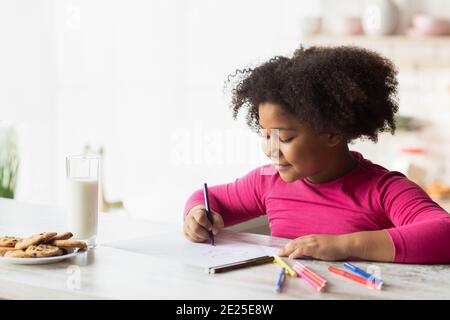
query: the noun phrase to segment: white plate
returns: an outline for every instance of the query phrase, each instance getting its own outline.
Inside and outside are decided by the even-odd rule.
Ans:
[[[49,264],[59,262],[82,254],[88,251],[86,250],[80,250],[77,248],[72,252],[65,255],[59,256],[50,257],[34,258],[22,258],[4,257],[0,257],[0,263],[16,264],[27,265],[34,265]]]

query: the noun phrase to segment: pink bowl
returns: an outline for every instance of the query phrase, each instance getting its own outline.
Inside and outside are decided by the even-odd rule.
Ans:
[[[450,33],[450,23],[448,19],[443,18],[439,18],[424,14],[420,14],[413,17],[413,24],[412,33],[420,35],[444,35]]]
[[[338,34],[349,35],[358,35],[363,33],[362,23],[360,17],[344,17],[335,21],[332,27],[333,27],[334,32]]]

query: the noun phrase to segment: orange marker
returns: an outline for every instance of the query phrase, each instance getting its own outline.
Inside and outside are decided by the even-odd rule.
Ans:
[[[328,269],[329,271],[354,281],[365,285],[371,288],[374,288],[380,290],[382,286],[377,285],[375,282],[350,273],[338,268],[333,266],[329,266]]]

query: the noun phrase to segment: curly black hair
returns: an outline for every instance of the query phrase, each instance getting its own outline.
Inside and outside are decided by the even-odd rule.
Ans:
[[[397,87],[397,70],[391,61],[375,52],[363,48],[351,46],[327,47],[312,46],[306,49],[302,47],[294,52],[292,57],[277,56],[254,68],[239,69],[227,78],[226,85],[233,85],[231,106],[234,120],[242,109],[247,109],[246,119],[249,126],[260,132],[258,108],[261,103],[270,102],[278,105],[301,121],[309,124],[317,133],[332,133],[341,135],[348,142],[358,138],[368,138],[376,143],[379,132],[390,131],[393,135],[395,131],[394,115],[398,110]]]

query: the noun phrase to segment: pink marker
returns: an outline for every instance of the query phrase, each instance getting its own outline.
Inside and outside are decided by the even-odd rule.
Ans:
[[[303,271],[297,270],[296,271],[300,276],[303,279],[307,282],[315,289],[318,291],[321,291],[324,286],[325,285],[321,286],[319,285],[305,274]]]
[[[307,274],[313,280],[320,285],[322,285],[326,284],[327,281],[316,273],[312,271],[312,270],[301,263],[300,262],[296,262],[293,267],[295,271],[299,270]]]

